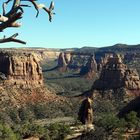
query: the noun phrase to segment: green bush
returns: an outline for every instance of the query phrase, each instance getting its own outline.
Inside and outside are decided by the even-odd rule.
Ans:
[[[4,123],[0,123],[0,139],[3,140],[18,140],[18,135],[15,134],[9,125]]]
[[[49,135],[52,140],[63,140],[67,135],[71,133],[70,127],[69,126],[64,124],[63,124],[56,123],[52,124],[46,128],[49,130]]]
[[[126,126],[128,129],[137,129],[138,128],[140,124],[140,120],[137,116],[137,113],[133,111],[130,112],[130,113],[125,116],[125,119],[127,123]]]
[[[107,114],[109,115],[105,115],[103,116],[98,120],[96,125],[99,127],[103,127],[107,132],[110,132],[111,130],[111,132],[115,130],[115,129],[119,127],[119,119],[115,116],[111,114]]]

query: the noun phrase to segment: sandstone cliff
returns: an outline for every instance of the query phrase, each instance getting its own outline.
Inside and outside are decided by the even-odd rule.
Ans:
[[[86,64],[86,66],[84,66],[81,68],[80,75],[81,75],[89,79],[93,79],[91,78],[95,77],[97,70],[97,64],[95,59],[93,55],[91,55],[88,60]]]
[[[101,72],[100,78],[94,82],[93,89],[101,90],[114,89],[120,88],[123,87],[130,90],[140,90],[140,81],[139,76],[136,70],[129,69],[124,63],[123,65],[122,59],[118,56],[114,57],[112,57],[108,58],[108,61],[103,68]]]
[[[98,61],[97,65],[97,69],[100,73],[102,70],[103,66],[107,63],[109,58],[114,56],[112,55],[114,54],[110,53],[106,54],[105,52],[104,56],[101,56]]]
[[[24,85],[29,85],[38,86],[43,85],[43,79],[42,70],[39,64],[36,60],[32,54],[28,53],[24,53],[8,52],[1,52],[0,55],[0,72],[1,72],[6,76],[6,80],[4,82],[5,84]]]
[[[61,52],[58,58],[58,65],[57,66],[58,70],[64,72],[62,71],[66,71],[67,67],[67,64],[65,59],[64,54],[65,53]]]
[[[59,54],[58,60],[57,69],[62,72],[66,71],[68,68],[72,58],[70,53],[66,53],[62,52]]]

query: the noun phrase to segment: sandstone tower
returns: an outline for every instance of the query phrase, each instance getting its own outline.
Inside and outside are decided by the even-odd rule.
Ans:
[[[102,90],[115,89],[123,87],[129,90],[140,90],[140,81],[139,76],[136,70],[129,69],[125,64],[124,65],[120,56],[116,55],[116,56],[108,58],[108,59],[107,63],[103,66],[101,73],[100,78],[94,82],[93,89]]]

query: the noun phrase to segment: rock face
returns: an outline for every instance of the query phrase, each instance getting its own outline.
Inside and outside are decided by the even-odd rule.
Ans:
[[[120,56],[114,56],[116,57],[112,57],[108,58],[108,62],[106,63],[101,72],[100,78],[94,82],[93,89],[101,90],[114,89],[120,88],[122,87],[126,88],[130,90],[140,90],[140,81],[139,76],[136,70],[129,69],[125,64],[123,64]]]
[[[103,58],[102,56],[97,64],[97,69],[100,73],[101,72],[104,65],[108,62],[108,58],[113,57],[113,54],[109,53],[111,54],[105,54]]]
[[[64,72],[62,71],[66,71],[67,67],[67,64],[65,59],[64,54],[65,53],[61,52],[58,58],[58,66],[57,64],[58,70]]]
[[[92,102],[93,102],[91,98],[88,97],[84,100],[83,101],[79,110],[78,116],[80,121],[84,124],[92,124],[93,122],[93,117]]]
[[[86,77],[87,78],[91,79],[96,75],[97,69],[97,64],[95,59],[93,55],[91,56],[90,56],[87,63],[86,62],[86,66],[82,67],[80,73],[80,75],[82,75]]]
[[[13,52],[1,52],[0,55],[0,72],[2,72],[6,77],[5,84],[23,85],[31,85],[38,86],[43,84],[43,79],[42,70],[39,64],[36,60],[33,55],[29,54],[21,53],[20,54]]]
[[[71,54],[69,53],[65,53],[61,52],[58,58],[58,63],[57,67],[59,71],[63,72],[66,71],[68,67],[71,60]]]

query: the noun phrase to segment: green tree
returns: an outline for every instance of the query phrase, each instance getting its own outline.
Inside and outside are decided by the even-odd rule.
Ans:
[[[130,112],[130,113],[125,116],[125,119],[127,123],[126,126],[128,129],[137,129],[138,128],[140,123],[140,119],[137,117],[137,113],[133,111]]]

